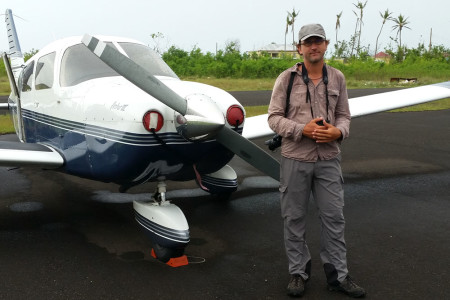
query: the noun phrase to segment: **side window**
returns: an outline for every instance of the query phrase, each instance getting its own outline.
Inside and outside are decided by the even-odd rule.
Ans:
[[[36,66],[35,85],[36,90],[47,89],[51,88],[53,84],[54,78],[54,64],[56,52],[51,53],[41,57],[37,62]]]
[[[21,82],[19,83],[19,87],[21,84],[21,90],[22,92],[26,92],[31,90],[32,80],[33,71],[34,67],[34,61],[32,61],[25,67],[21,75]]]

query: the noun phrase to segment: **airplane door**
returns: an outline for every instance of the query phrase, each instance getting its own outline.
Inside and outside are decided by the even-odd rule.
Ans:
[[[2,55],[5,67],[7,73],[11,88],[11,93],[8,100],[10,111],[13,121],[17,136],[23,143],[25,140],[25,135],[22,116],[21,107],[20,93],[17,85],[15,79],[10,62],[6,53]]]

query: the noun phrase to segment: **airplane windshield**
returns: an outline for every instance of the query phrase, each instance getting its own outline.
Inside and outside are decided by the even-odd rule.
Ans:
[[[129,57],[132,60],[142,67],[155,76],[166,76],[170,77],[179,78],[162,59],[159,55],[148,47],[140,44],[121,42],[123,43],[118,43]]]
[[[60,85],[63,87],[72,86],[91,79],[103,77],[120,76],[119,74],[103,62],[84,45],[82,44],[77,44],[66,49],[61,62],[60,81]]]
[[[60,79],[60,85],[63,87],[72,86],[91,79],[105,77],[116,76],[120,76],[119,74],[103,62],[85,46],[82,44],[77,44],[66,49],[61,62]],[[179,78],[160,57],[157,53],[144,45],[132,43],[124,43],[118,43],[128,57],[155,76],[166,76],[175,78]],[[107,42],[107,44],[117,49],[113,43]]]

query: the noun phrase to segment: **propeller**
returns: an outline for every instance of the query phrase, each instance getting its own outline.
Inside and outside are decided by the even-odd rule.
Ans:
[[[88,48],[104,62],[118,73],[142,90],[152,96],[177,112],[184,116],[191,111],[195,112],[195,109],[189,109],[187,100],[177,94],[149,72],[114,48],[107,44],[90,35],[84,35],[82,41]],[[233,130],[222,124],[219,129],[214,129],[215,133],[214,138],[225,147],[253,166],[276,180],[279,180],[280,174],[280,167],[278,161],[256,145]]]

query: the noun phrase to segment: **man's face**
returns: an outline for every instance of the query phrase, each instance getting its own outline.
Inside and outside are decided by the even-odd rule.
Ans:
[[[301,42],[298,47],[299,54],[303,55],[304,60],[312,63],[316,63],[322,61],[328,45],[328,41],[320,37],[314,36]]]

